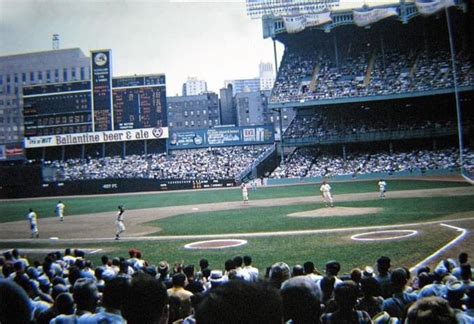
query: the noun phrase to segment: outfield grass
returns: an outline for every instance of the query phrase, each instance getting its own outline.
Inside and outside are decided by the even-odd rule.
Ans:
[[[158,220],[147,223],[161,228],[161,231],[151,235],[181,235],[204,234],[239,233],[296,230],[321,229],[345,227],[354,227],[421,222],[435,219],[449,214],[474,210],[474,200],[472,196],[394,199],[346,202],[337,203],[337,206],[358,208],[365,207],[378,207],[384,209],[376,214],[361,215],[353,217],[341,217],[299,218],[285,216],[291,213],[313,210],[325,207],[321,203],[292,206],[264,207],[259,208],[247,207],[242,209],[221,211],[210,213],[192,213]]]
[[[224,190],[201,190],[121,195],[106,195],[87,197],[76,197],[64,198],[13,200],[0,202],[0,223],[20,220],[24,220],[29,208],[33,208],[37,213],[39,218],[54,217],[54,208],[58,200],[61,199],[66,205],[65,216],[115,211],[119,204],[124,205],[126,209],[131,210],[135,209],[197,204],[233,201],[241,201],[240,189],[233,188]],[[252,200],[288,197],[298,197],[319,195],[319,186],[314,184],[303,185],[260,188],[256,191],[250,191],[249,195]],[[388,191],[403,190],[426,189],[435,188],[469,186],[468,183],[403,180],[393,180],[388,182]],[[349,193],[375,192],[379,189],[375,181],[353,181],[355,182],[332,183],[334,195]]]

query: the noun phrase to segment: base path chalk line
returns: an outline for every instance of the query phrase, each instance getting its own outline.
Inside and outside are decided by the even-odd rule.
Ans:
[[[438,257],[450,248],[458,244],[464,239],[468,232],[467,230],[462,228],[442,223],[439,225],[451,228],[459,232],[461,232],[458,236],[426,258],[411,268],[409,269],[411,273],[419,268],[423,267],[434,259]]]
[[[346,232],[378,230],[389,230],[393,229],[411,227],[433,225],[438,225],[442,223],[448,223],[468,221],[474,220],[474,217],[468,217],[464,218],[450,219],[413,223],[375,226],[352,227],[346,228],[321,229],[315,230],[296,230],[290,231],[268,232],[242,233],[217,234],[195,235],[153,236],[122,236],[119,242],[148,241],[172,241],[195,240],[220,239],[241,238],[264,237],[292,236],[297,235],[308,235],[329,233]],[[103,238],[86,238],[64,239],[55,240],[56,242],[79,243],[116,242],[114,236]],[[0,240],[1,243],[37,242],[40,243],[52,242],[50,240],[29,238],[30,239],[6,239]]]

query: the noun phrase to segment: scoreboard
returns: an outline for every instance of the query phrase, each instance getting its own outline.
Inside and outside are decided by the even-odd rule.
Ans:
[[[25,137],[24,144],[26,148],[62,145],[114,142],[147,139],[159,139],[168,137],[167,120],[166,91],[166,79],[164,74],[143,75],[113,78],[112,73],[111,50],[97,50],[91,52],[91,81],[76,81],[53,84],[33,85],[23,87],[23,106]]]
[[[24,107],[23,111],[24,117],[25,137],[85,132],[92,132],[91,100],[90,81],[84,81],[82,82],[73,82],[65,84],[56,84],[28,87],[24,87],[23,91]]]
[[[153,76],[148,76],[117,78],[112,80],[113,90],[113,103],[114,107],[113,112],[114,130],[120,130],[142,128],[162,127],[166,125],[166,115],[164,112],[166,105],[166,101],[165,80],[164,75],[155,75]]]

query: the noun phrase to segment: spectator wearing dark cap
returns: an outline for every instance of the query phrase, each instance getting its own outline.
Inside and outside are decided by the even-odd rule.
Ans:
[[[390,272],[389,270],[391,266],[391,262],[390,258],[385,256],[381,256],[377,261],[377,274],[375,277],[378,282],[380,286],[380,290],[382,298],[388,298],[392,295],[390,277]]]
[[[13,258],[16,260],[23,262],[26,269],[29,265],[29,262],[27,258],[22,256],[21,255],[18,249],[12,249],[11,253]]]
[[[455,324],[459,322],[457,322],[454,310],[449,306],[448,302],[439,297],[432,296],[430,297],[422,298],[409,307],[405,323],[409,324],[428,323],[451,324]]]
[[[204,290],[203,284],[201,280],[200,279],[195,277],[194,266],[195,265],[187,265],[183,267],[183,273],[186,275],[188,284],[185,288],[187,290],[194,294],[198,293],[202,293]]]
[[[233,280],[223,285],[211,290],[210,292],[199,305],[196,311],[196,323],[204,324],[219,323],[282,323],[282,306],[281,297],[279,291],[265,283],[250,283],[243,281],[237,281]]]
[[[122,314],[128,324],[139,324],[148,323],[152,324],[163,323],[168,323],[168,296],[166,290],[162,283],[146,274],[138,272],[133,275],[131,281],[130,285],[127,289],[124,300],[126,300],[122,308]]]
[[[236,272],[237,272],[237,276],[241,278],[246,281],[251,281],[250,278],[250,274],[242,267],[243,265],[243,259],[241,256],[237,256],[233,258],[234,263]]]
[[[330,261],[326,263],[325,270],[325,275],[318,283],[320,288],[323,293],[323,303],[327,301],[332,298],[333,289],[339,284],[343,281],[337,277],[340,270],[340,264],[336,261]]]
[[[319,273],[315,267],[313,262],[312,261],[308,261],[303,264],[304,271],[306,276],[307,276],[316,283],[324,277]]]
[[[252,260],[251,256],[247,255],[246,255],[244,256],[243,257],[244,269],[246,270],[249,275],[251,283],[252,282],[257,282],[259,278],[259,269],[253,266],[252,264]]]
[[[284,322],[290,321],[294,324],[306,324],[319,323],[319,319],[321,314],[321,293],[319,288],[315,282],[308,276],[298,276],[285,281],[281,289],[281,294],[283,305]]]
[[[380,295],[380,288],[377,280],[373,277],[363,277],[361,280],[361,289],[364,297],[359,298],[356,308],[359,310],[364,310],[372,317],[381,312],[384,299]]]
[[[334,298],[337,305],[337,310],[331,313],[326,313],[321,316],[321,324],[340,323],[372,323],[371,318],[367,312],[354,309],[357,302],[357,287],[355,283],[350,280],[342,283],[336,286],[334,292]]]
[[[452,273],[457,279],[461,279],[460,276],[460,268],[462,264],[467,263],[468,263],[468,254],[465,252],[461,252],[458,257],[459,265],[455,267],[452,271]]]
[[[339,262],[335,261],[329,261],[328,263],[327,261],[325,268],[326,268],[325,271],[327,277],[332,278],[334,277],[336,281],[336,285],[342,282],[342,281],[337,277],[341,267],[340,266]]]
[[[172,287],[169,289],[167,291],[169,297],[175,297],[179,299],[181,303],[181,311],[180,318],[183,318],[187,316],[191,313],[191,301],[190,299],[193,293],[185,289],[188,283],[186,275],[182,273],[175,273],[172,278]]]
[[[406,308],[416,301],[418,297],[415,293],[411,293],[405,292],[406,285],[408,281],[406,271],[401,268],[397,268],[390,274],[390,278],[393,292],[391,297],[384,300],[382,309],[388,313],[392,317],[396,317],[401,319],[404,315]]]
[[[204,270],[209,268],[209,261],[207,259],[203,258],[199,260],[199,269],[200,270],[196,271],[196,277],[198,278],[202,278],[203,276],[203,272]]]
[[[442,281],[443,279],[448,273],[444,267],[437,267],[433,273],[432,272],[432,277],[433,281],[432,283],[425,286],[420,290],[418,294],[419,298],[422,298],[432,296],[442,297],[446,292],[446,287],[443,283]]]

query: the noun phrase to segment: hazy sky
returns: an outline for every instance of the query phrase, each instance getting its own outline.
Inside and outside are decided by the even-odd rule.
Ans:
[[[60,48],[70,48],[79,47],[87,56],[92,49],[112,49],[113,75],[118,76],[138,74],[165,73],[167,78],[167,96],[181,94],[181,86],[189,75],[207,81],[209,90],[218,92],[226,79],[250,78],[258,76],[258,65],[260,61],[274,63],[273,41],[263,39],[261,21],[251,19],[246,14],[245,0],[222,0],[218,1],[180,0],[0,0],[0,56],[22,53],[48,50],[52,48],[51,36],[57,32],[60,36]],[[365,1],[350,0],[345,1],[357,6]],[[279,58],[283,52],[283,47],[278,44],[277,50]]]

